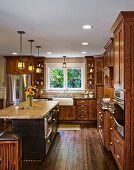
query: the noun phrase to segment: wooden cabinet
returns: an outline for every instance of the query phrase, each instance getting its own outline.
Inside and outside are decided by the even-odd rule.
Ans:
[[[98,104],[97,106],[97,125],[99,133],[99,134],[104,145],[109,151],[110,147],[110,132],[112,129],[110,126],[110,115],[111,115],[109,111],[108,110],[104,111]]]
[[[88,117],[89,115],[89,120],[97,120],[97,104],[96,100],[89,100],[89,110]]]
[[[125,90],[125,108],[124,112],[126,113],[125,116],[125,129],[124,146],[125,150],[124,163],[124,170],[133,170],[134,168],[134,160],[133,162],[134,154],[134,134],[133,136],[134,130],[134,118],[133,120],[134,111],[133,107],[134,107],[134,60],[134,11],[122,11],[117,18],[112,27],[112,30],[114,34],[114,50],[115,60],[114,65],[115,63],[114,72],[114,76],[115,86],[121,89]]]
[[[123,90],[124,88],[124,36],[123,38],[124,33],[123,24],[121,24],[117,27],[119,28],[115,30],[114,35],[114,54],[115,58],[114,63],[114,82],[115,84],[119,84],[121,89]]]
[[[35,60],[35,85],[38,87],[36,88],[40,87],[43,87],[44,85],[44,64],[45,58],[43,57],[36,57]]]
[[[59,119],[61,121],[65,121],[68,120],[66,121],[71,120],[76,120],[75,106],[60,106]]]
[[[98,104],[97,106],[97,126],[99,133],[101,139],[104,145],[104,119],[105,113],[99,106]]]
[[[114,66],[114,57],[113,42],[113,38],[110,38],[109,40],[104,47],[106,51],[104,53],[104,68],[107,67]]]
[[[76,100],[77,115],[77,120],[95,120],[97,119],[96,110],[96,100],[87,100],[83,99],[85,100],[78,99],[80,100]]]
[[[23,62],[24,62],[25,67],[23,68],[25,69],[19,69],[18,66],[19,56],[5,56],[6,62],[6,74],[31,74],[32,76],[32,85],[34,85],[34,70],[30,71],[29,72],[28,67],[31,63],[34,67],[34,56],[23,56],[21,57]]]
[[[86,86],[87,90],[92,91],[94,92],[95,88],[95,60],[93,56],[86,56],[86,65],[87,77]]]
[[[102,56],[100,57],[95,57],[95,76],[96,74],[95,79],[96,91],[96,95],[97,99],[99,97],[105,96],[103,95],[104,91],[104,85],[103,76],[104,78],[103,73],[103,57]]]

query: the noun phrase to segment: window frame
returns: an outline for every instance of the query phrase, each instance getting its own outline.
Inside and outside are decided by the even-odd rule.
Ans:
[[[46,63],[46,91],[66,91],[64,90],[71,91],[81,91],[85,90],[85,63],[67,63],[67,68],[62,68],[62,63]],[[81,69],[81,88],[67,88],[67,70],[70,69],[78,69],[76,68]],[[49,79],[50,75],[49,77],[50,71],[50,69],[58,69],[56,68],[61,69],[59,68],[63,69],[64,79],[64,87],[62,88],[50,88],[50,77]]]

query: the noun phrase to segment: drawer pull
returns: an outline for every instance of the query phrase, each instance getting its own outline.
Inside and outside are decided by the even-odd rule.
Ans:
[[[110,116],[110,119],[112,119],[112,116]]]
[[[100,110],[99,113],[101,113]]]
[[[50,140],[47,140],[48,143],[50,143]]]
[[[83,116],[82,114],[81,118],[85,117]]]
[[[111,131],[113,128],[110,128]]]
[[[103,117],[103,115],[100,116]]]
[[[99,127],[100,128],[101,128],[100,124]]]
[[[117,156],[118,160],[120,157],[118,154]]]
[[[117,143],[119,143],[119,140],[117,140]]]
[[[111,145],[114,143],[110,142],[110,146]]]

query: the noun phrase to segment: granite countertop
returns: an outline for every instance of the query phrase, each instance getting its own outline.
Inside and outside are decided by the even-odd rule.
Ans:
[[[72,97],[68,96],[64,97],[60,96],[62,97],[58,96],[60,97],[56,96],[58,97],[53,96],[55,97],[46,97],[34,98],[35,99],[45,99],[52,100],[54,98],[68,98],[79,99],[84,100],[82,99],[95,100],[97,99],[95,97],[91,98],[87,97]]]
[[[15,107],[16,106],[11,106],[0,110],[0,118],[3,119],[38,119],[42,118],[57,105],[60,103],[57,101],[33,101],[32,106],[32,108],[27,107],[29,106],[29,105],[27,101],[21,103],[21,107],[23,104],[24,108],[22,109],[18,108],[17,110]]]

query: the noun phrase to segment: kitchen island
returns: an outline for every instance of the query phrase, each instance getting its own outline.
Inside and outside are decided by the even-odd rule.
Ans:
[[[10,119],[11,121],[11,125],[12,131],[20,135],[22,139],[22,156],[23,160],[29,160],[29,161],[33,160],[37,161],[41,161],[47,153],[56,134],[58,126],[59,110],[58,105],[59,101],[33,101],[33,105],[32,108],[28,108],[28,103],[27,101],[20,104],[20,107],[12,106],[0,110],[0,119]]]

